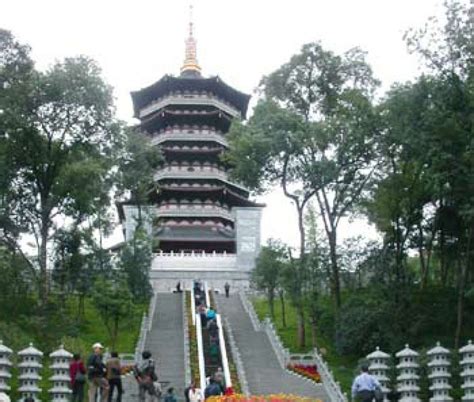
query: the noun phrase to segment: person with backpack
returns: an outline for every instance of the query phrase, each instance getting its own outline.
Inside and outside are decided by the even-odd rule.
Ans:
[[[69,367],[70,379],[71,386],[72,392],[71,402],[83,402],[84,396],[84,388],[86,380],[86,369],[82,360],[79,353],[74,354]]]
[[[93,347],[94,352],[89,356],[87,363],[87,374],[89,381],[89,402],[96,402],[96,395],[98,390],[101,394],[101,400],[106,401],[108,397],[109,387],[108,382],[106,378],[106,367],[103,361],[102,353],[103,347],[100,343],[95,343]]]
[[[155,383],[158,381],[158,377],[156,373],[154,360],[152,358],[152,354],[148,351],[144,351],[142,354],[142,360],[141,364],[135,366],[135,377],[137,381],[139,388],[139,402],[145,402],[148,396],[153,401],[157,401],[159,395],[158,394]]]
[[[108,398],[108,402],[112,402],[113,393],[115,388],[117,388],[117,397],[116,401],[121,402],[122,398],[123,390],[121,376],[121,363],[117,352],[111,352],[111,358],[107,361],[106,365],[107,371],[107,377],[109,384],[110,388]]]

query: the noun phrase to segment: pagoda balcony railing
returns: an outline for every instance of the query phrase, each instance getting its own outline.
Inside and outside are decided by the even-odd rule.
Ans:
[[[230,185],[240,188],[241,190],[248,191],[243,185],[234,181],[230,181],[226,172],[214,167],[202,166],[197,167],[189,166],[184,167],[182,166],[166,166],[154,174],[154,180],[156,181],[164,179],[206,179],[213,180],[218,179]],[[192,170],[188,169],[192,168]]]
[[[204,178],[215,178],[217,177],[224,180],[228,180],[228,176],[226,172],[217,168],[210,166],[171,166],[169,165],[155,173],[154,177],[157,179],[173,177],[180,178],[191,178],[195,177]]]
[[[228,142],[223,135],[211,130],[192,130],[195,131],[191,133],[185,130],[181,130],[173,129],[174,130],[154,134],[151,143],[154,145],[159,145],[167,141],[183,141],[216,142],[227,147],[229,146]]]
[[[215,205],[209,204],[167,204],[156,207],[156,217],[212,217],[223,218],[231,221],[235,220],[232,214],[228,209]]]
[[[157,100],[140,110],[139,117],[143,118],[150,114],[167,106],[172,105],[192,105],[213,106],[229,114],[234,117],[241,117],[241,113],[236,108],[224,101],[210,94],[183,94],[179,95],[175,94],[170,95]]]

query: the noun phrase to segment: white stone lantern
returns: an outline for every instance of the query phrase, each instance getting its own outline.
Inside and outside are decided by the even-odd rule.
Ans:
[[[11,378],[11,369],[12,365],[11,360],[12,350],[4,345],[2,340],[0,340],[0,392],[4,392],[6,393],[10,391],[10,387],[8,383]]]
[[[418,372],[419,368],[418,359],[419,354],[415,351],[409,348],[409,345],[405,345],[405,349],[398,352],[396,356],[399,360],[397,367],[399,374],[397,377],[397,389],[401,397],[400,401],[407,402],[415,402],[420,401],[418,394],[420,390],[419,385],[419,378]]]
[[[460,349],[459,352],[461,355],[461,359],[460,363],[461,367],[461,376],[463,380],[462,388],[464,392],[464,397],[463,395],[462,401],[474,401],[474,345],[470,339],[468,344]]]
[[[30,343],[29,347],[19,352],[18,355],[22,361],[18,365],[20,372],[19,378],[20,384],[19,392],[21,396],[20,402],[27,397],[32,397],[35,401],[39,401],[38,397],[42,390],[38,386],[40,379],[41,381],[40,371],[43,367],[41,361],[42,361],[43,353],[34,347],[32,343]]]
[[[429,375],[428,377],[431,383],[430,390],[433,394],[429,401],[438,402],[446,402],[453,401],[449,394],[452,387],[449,383],[451,377],[450,370],[451,363],[449,358],[450,352],[448,349],[442,347],[438,341],[436,347],[428,351],[427,353],[429,360],[428,365],[429,371]]]
[[[49,391],[52,401],[69,401],[72,392],[70,388],[70,381],[69,366],[72,354],[64,349],[62,344],[59,349],[50,354],[51,362],[50,368],[53,374],[50,380],[52,383],[52,387]]]
[[[388,393],[390,391],[388,387],[389,383],[389,379],[388,375],[390,360],[390,355],[381,351],[378,346],[375,351],[370,354],[366,357],[370,364],[369,369],[370,374],[374,376],[380,382],[385,401]]]

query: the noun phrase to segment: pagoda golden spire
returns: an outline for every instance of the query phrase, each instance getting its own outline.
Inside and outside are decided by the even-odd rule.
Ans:
[[[198,63],[197,58],[197,54],[196,41],[193,35],[193,7],[191,4],[190,7],[189,35],[185,42],[185,59],[183,64],[181,68],[181,75],[200,75],[201,69]]]

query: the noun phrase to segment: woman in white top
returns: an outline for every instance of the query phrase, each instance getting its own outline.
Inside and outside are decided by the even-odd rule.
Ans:
[[[196,388],[196,386],[195,382],[192,382],[191,385],[188,390],[188,397],[190,402],[202,402],[204,398],[203,397],[201,390],[198,388]]]

